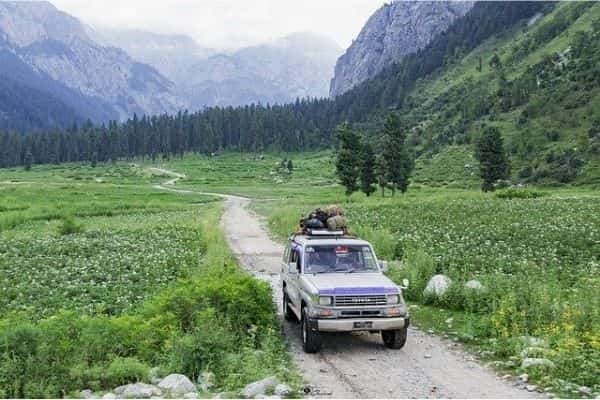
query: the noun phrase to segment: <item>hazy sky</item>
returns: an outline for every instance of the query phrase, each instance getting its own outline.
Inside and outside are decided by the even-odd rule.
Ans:
[[[131,28],[148,30],[160,33],[185,33],[195,38],[201,45],[216,48],[236,48],[283,36],[289,33],[299,31],[311,31],[326,35],[345,48],[349,46],[371,14],[383,4],[385,0],[160,0],[50,0],[56,7],[77,17],[90,25],[117,28]]]

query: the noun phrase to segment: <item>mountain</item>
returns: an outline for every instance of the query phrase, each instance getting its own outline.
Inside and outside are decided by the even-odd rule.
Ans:
[[[122,50],[101,45],[91,38],[85,25],[75,18],[58,10],[48,2],[9,2],[1,1],[0,6],[0,35],[3,39],[6,49],[40,79],[52,86],[60,86],[75,94],[75,98],[81,99],[104,110],[100,115],[83,113],[85,117],[94,117],[98,122],[108,116],[123,119],[130,117],[133,113],[146,114],[154,114],[164,112],[174,112],[185,105],[172,93],[173,84],[153,68],[134,60]],[[51,87],[43,91],[56,97],[56,91]]]
[[[372,15],[356,39],[348,49],[345,54],[340,57],[335,67],[335,75],[331,81],[330,96],[335,97],[340,95],[366,80],[374,77],[386,67],[401,60],[406,55],[415,53],[429,44],[434,37],[447,29],[458,18],[466,14],[473,6],[474,2],[430,1],[395,1],[382,7]]]
[[[139,30],[132,30],[97,28],[89,31],[90,35],[97,41],[107,46],[113,46],[124,50],[135,59],[156,68],[159,72],[172,81],[180,81],[193,64],[215,54],[214,50],[202,47],[192,38],[186,35],[174,35],[160,34]]]
[[[111,30],[97,30],[93,35],[102,43],[122,48],[139,61],[150,64],[175,83],[177,95],[188,101],[192,110],[210,106],[234,106],[255,103],[284,103],[292,101],[299,97],[324,97],[328,95],[329,85],[336,59],[343,50],[334,42],[327,38],[308,32],[295,33],[279,39],[231,52],[219,52],[201,47],[190,37],[183,35],[163,35],[139,31]]]
[[[234,106],[252,103],[284,103],[293,101],[297,98],[326,96],[335,61],[342,50],[334,41],[312,33],[296,33],[268,43],[242,49],[230,54],[217,54],[199,61],[191,67],[187,74],[182,76],[180,91],[190,101],[194,108],[201,108],[205,106]]]

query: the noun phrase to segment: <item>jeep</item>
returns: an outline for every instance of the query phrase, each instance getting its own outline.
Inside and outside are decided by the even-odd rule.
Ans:
[[[322,231],[313,231],[309,234],[295,234],[291,236],[283,254],[281,276],[283,292],[283,313],[286,320],[300,322],[303,350],[308,353],[317,353],[321,348],[321,333],[326,332],[346,332],[367,331],[373,333],[380,333],[385,346],[392,349],[400,349],[406,344],[409,316],[407,307],[402,296],[402,289],[406,288],[408,282],[404,280],[404,287],[399,287],[383,274],[387,268],[387,263],[378,261],[370,243],[340,232]]]

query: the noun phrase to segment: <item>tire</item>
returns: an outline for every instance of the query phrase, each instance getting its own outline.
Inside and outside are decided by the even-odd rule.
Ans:
[[[304,352],[310,354],[319,352],[321,348],[321,334],[317,331],[313,331],[309,326],[309,320],[306,308],[302,310],[301,337]]]
[[[397,350],[403,348],[406,343],[407,339],[407,328],[405,327],[399,330],[385,331],[381,331],[382,338],[384,345],[388,348]]]
[[[285,290],[283,292],[283,311],[284,319],[287,321],[293,322],[297,322],[298,318],[297,317],[293,311],[289,306],[289,298]]]

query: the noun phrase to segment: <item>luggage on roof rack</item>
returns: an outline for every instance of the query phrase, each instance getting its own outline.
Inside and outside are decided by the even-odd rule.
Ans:
[[[339,232],[343,235],[348,233],[347,222],[341,207],[333,205],[326,208],[325,210],[318,208],[310,213],[306,218],[302,218],[299,223],[300,231],[305,234],[315,236],[340,236]]]

